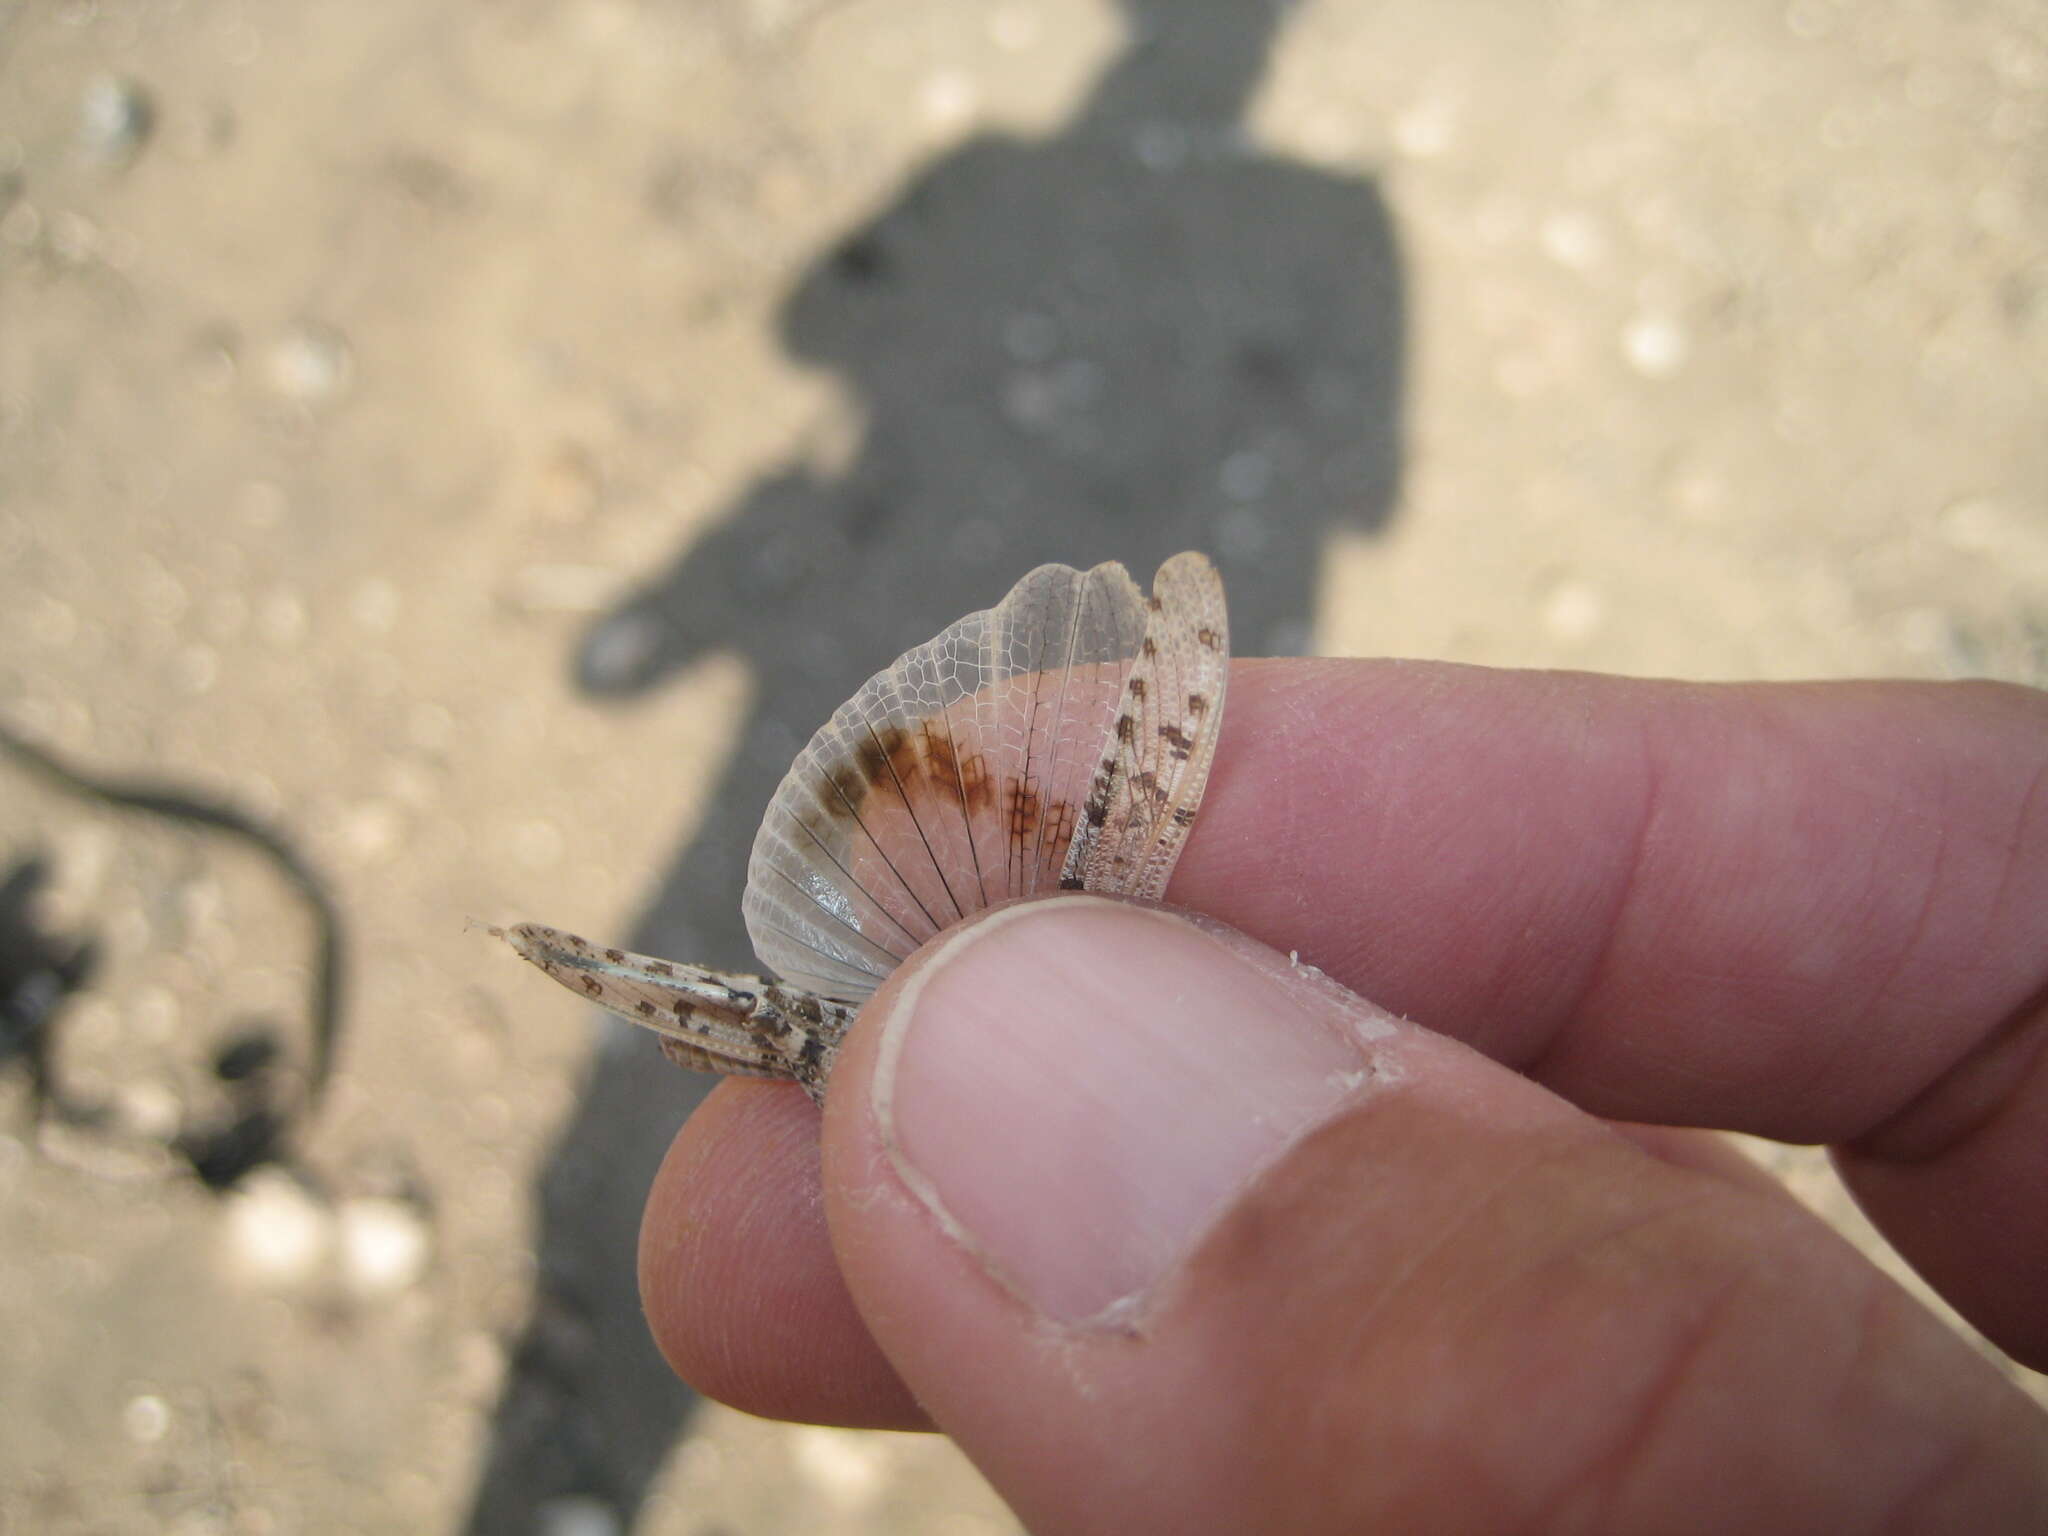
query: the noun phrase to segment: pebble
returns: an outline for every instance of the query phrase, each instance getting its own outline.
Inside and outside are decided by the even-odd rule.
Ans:
[[[155,108],[148,94],[133,80],[104,75],[88,84],[80,99],[77,131],[79,147],[88,158],[106,166],[124,166],[133,160],[151,134],[155,121]]]
[[[431,1249],[430,1232],[422,1212],[412,1203],[388,1197],[358,1197],[342,1204],[337,1221],[343,1275],[353,1292],[366,1299],[389,1297],[413,1287],[424,1274]]]
[[[926,123],[933,128],[943,130],[957,129],[971,120],[978,110],[980,95],[977,85],[971,76],[957,71],[940,71],[928,77],[919,90],[919,106]]]
[[[1605,619],[1606,605],[1601,593],[1594,587],[1582,581],[1566,580],[1554,585],[1544,601],[1542,615],[1544,626],[1555,639],[1570,642],[1584,641],[1598,631]]]
[[[791,1452],[799,1472],[808,1483],[843,1508],[865,1505],[883,1491],[887,1481],[886,1451],[874,1438],[855,1431],[804,1425],[791,1431]]]
[[[248,1176],[225,1202],[224,1245],[229,1266],[243,1279],[266,1285],[290,1285],[310,1279],[326,1261],[333,1248],[334,1220],[331,1212],[290,1175],[278,1169],[260,1169]]]
[[[122,1419],[123,1429],[131,1441],[138,1445],[154,1444],[162,1440],[170,1429],[171,1417],[169,1408],[163,1398],[155,1394],[145,1393],[131,1398],[123,1408]]]
[[[1606,240],[1598,225],[1591,217],[1579,212],[1557,211],[1546,216],[1539,227],[1539,240],[1546,254],[1555,262],[1569,270],[1583,272],[1601,265],[1607,253]]]
[[[1628,362],[1643,376],[1655,378],[1669,377],[1682,367],[1689,351],[1689,342],[1685,332],[1676,322],[1665,317],[1641,316],[1629,322],[1622,334],[1622,350]]]
[[[124,1128],[131,1134],[154,1141],[168,1141],[176,1135],[183,1123],[183,1108],[176,1094],[167,1085],[149,1080],[124,1084],[117,1092],[118,1113]]]
[[[310,406],[326,403],[340,396],[351,382],[353,371],[352,351],[341,335],[317,324],[303,323],[292,327],[272,345],[266,361],[269,381],[278,394],[291,401]]]

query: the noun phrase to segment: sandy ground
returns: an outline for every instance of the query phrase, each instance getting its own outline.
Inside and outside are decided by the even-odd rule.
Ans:
[[[0,937],[71,991],[49,1015],[42,1123],[25,1054],[0,1079],[0,1529],[55,1532],[490,1531],[1007,1531],[1010,1517],[943,1443],[768,1425],[691,1401],[650,1356],[631,1296],[632,1226],[649,1167],[694,1091],[464,929],[464,917],[536,916],[695,959],[746,962],[736,909],[745,843],[792,749],[864,675],[1035,564],[1210,548],[1229,572],[1239,645],[1709,677],[2048,675],[2048,23],[2032,0],[1647,0],[1637,5],[1304,1],[1275,32],[1258,6],[1184,0],[1149,47],[1126,27],[1136,0],[574,0],[463,5],[47,1],[0,5],[0,718],[76,766],[272,829],[269,850],[235,831],[94,804],[0,759]],[[323,935],[341,983],[333,1076],[308,1112]],[[1870,1245],[1816,1155],[1769,1151],[1801,1192]]]

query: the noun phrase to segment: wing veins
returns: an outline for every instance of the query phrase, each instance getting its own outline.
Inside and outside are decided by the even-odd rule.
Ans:
[[[817,832],[800,819],[795,823],[845,879],[849,887],[859,890],[865,889]],[[816,907],[852,932],[886,950],[887,946],[881,945],[854,924],[850,923],[785,873],[778,870],[785,882],[804,895]],[[878,902],[873,902],[874,910],[891,923],[914,948],[924,941]],[[871,845],[875,840],[869,835]]]
[[[982,907],[990,904],[985,879],[980,863],[977,843],[968,806],[956,735],[947,709],[942,707],[937,718],[945,720],[949,755],[954,766],[959,809]]]
[[[834,790],[856,825],[875,850],[890,873],[916,906],[935,933],[944,926],[935,918],[898,868],[888,852],[868,827],[861,816],[859,809],[848,796],[835,778],[829,778]],[[909,937],[909,930],[904,928],[905,935]],[[853,876],[847,871],[849,880],[853,880]],[[859,882],[855,881],[856,888],[860,888]],[[915,824],[915,815],[913,811],[912,819]],[[872,736],[872,728],[868,728]]]
[[[863,721],[864,727],[876,749],[888,766],[892,782],[918,836],[931,866],[940,879],[942,888],[955,909],[956,921],[963,920],[966,914],[959,901],[922,825],[916,808],[904,786],[893,757],[884,750],[872,724]]]

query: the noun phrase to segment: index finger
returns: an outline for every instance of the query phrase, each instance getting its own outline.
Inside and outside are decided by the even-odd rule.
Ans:
[[[2048,1225],[2038,1208],[2048,1157],[2048,698],[1992,684],[1695,685],[1394,662],[1239,662],[1208,799],[1168,895],[1314,964],[1381,1005],[1463,1039],[1603,1117],[1735,1129],[1788,1141],[1851,1144],[1844,1171],[1907,1256],[1993,1335],[2041,1358],[2048,1330],[2029,1301],[2048,1281]]]

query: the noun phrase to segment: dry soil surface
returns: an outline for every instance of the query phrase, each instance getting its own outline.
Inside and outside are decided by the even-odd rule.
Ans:
[[[86,773],[117,776],[167,803],[117,811],[0,757],[0,936],[54,987],[38,1076],[19,1036],[0,1087],[0,1528],[27,1532],[520,1531],[1008,1531],[1010,1517],[943,1442],[771,1425],[691,1401],[651,1357],[632,1297],[633,1223],[650,1164],[695,1092],[464,926],[527,915],[713,962],[748,961],[736,914],[745,848],[780,767],[860,677],[1046,558],[1152,560],[1198,544],[1226,567],[1242,651],[1317,650],[1712,678],[2048,676],[2048,17],[2034,0],[1305,1],[1284,18],[1223,0],[698,0],[329,5],[241,0],[19,0],[0,6],[0,720]],[[1802,1194],[1882,1256],[1813,1153],[1764,1149]],[[324,943],[340,984],[332,1078],[309,1111]]]

